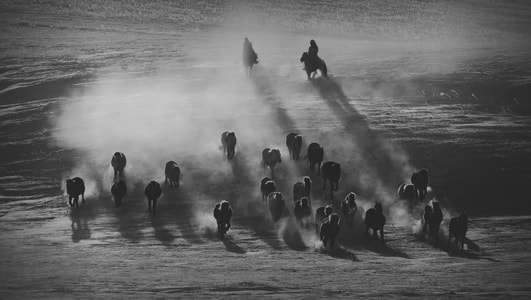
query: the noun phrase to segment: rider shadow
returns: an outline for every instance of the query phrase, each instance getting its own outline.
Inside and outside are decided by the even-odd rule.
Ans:
[[[89,220],[93,220],[95,218],[95,214],[91,205],[86,204],[82,206],[78,209],[74,208],[70,208],[70,212],[69,216],[71,221],[72,239],[73,242],[76,243],[80,242],[82,240],[87,240],[91,238],[91,232],[88,223]]]
[[[272,230],[271,221],[268,217],[269,211],[266,207],[266,203],[261,203],[261,196],[256,194],[259,189],[259,181],[253,182],[254,177],[249,170],[248,164],[245,160],[245,156],[241,155],[237,155],[231,162],[232,172],[234,175],[234,179],[237,184],[237,188],[225,190],[226,194],[224,195],[225,199],[231,199],[231,205],[235,213],[239,212],[238,215],[238,222],[243,225],[247,226],[253,233],[257,237],[275,250],[281,250],[281,245],[275,232]],[[241,219],[240,215],[246,216]]]
[[[361,157],[371,168],[383,182],[394,182],[402,178],[402,169],[404,162],[398,161],[396,153],[392,153],[389,147],[379,135],[370,128],[365,116],[359,113],[350,102],[350,99],[345,95],[341,86],[332,78],[325,80],[318,78],[309,82],[317,91],[321,97],[331,110],[341,122],[345,128],[345,132],[349,135],[349,139],[355,142]],[[376,192],[377,186],[372,186],[372,192]]]
[[[277,103],[281,103],[281,98],[277,94],[273,84],[272,85],[271,79],[264,75],[263,75],[250,78],[260,98],[264,104],[271,106],[274,110],[274,115],[277,119],[275,123],[277,123],[287,130],[296,130],[296,125],[295,123],[288,114],[286,110]]]

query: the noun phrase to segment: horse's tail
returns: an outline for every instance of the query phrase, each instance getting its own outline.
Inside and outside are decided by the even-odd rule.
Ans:
[[[327,72],[327,68],[326,64],[324,60],[320,59],[320,62],[319,67],[321,71],[323,77],[328,77]]]

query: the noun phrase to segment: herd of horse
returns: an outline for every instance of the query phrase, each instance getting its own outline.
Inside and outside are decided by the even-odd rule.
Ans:
[[[309,176],[304,176],[301,182],[296,182],[293,186],[293,214],[299,225],[306,228],[310,227],[313,222],[324,246],[332,250],[337,236],[340,230],[340,222],[344,221],[347,226],[354,227],[354,219],[357,212],[356,196],[355,192],[349,192],[341,202],[338,212],[334,212],[334,208],[330,205],[316,208],[314,214],[311,204],[312,181]],[[277,190],[274,171],[277,164],[282,162],[279,148],[265,148],[262,152],[262,165],[266,173],[268,168],[270,177],[261,178],[260,187],[262,201],[266,206],[273,222],[277,222],[284,217],[289,209],[283,194]],[[323,163],[324,151],[323,147],[314,142],[309,144],[304,160],[308,160],[311,172],[317,167],[318,176],[322,176],[324,180],[322,189],[326,191],[326,181],[330,182],[330,189],[331,193],[338,190],[341,173],[341,165],[334,161],[327,161]],[[408,202],[411,209],[425,200],[429,183],[429,172],[424,168],[413,173],[411,177],[411,183],[404,183],[399,186],[397,193],[399,199]],[[114,182],[111,187],[111,193],[115,202],[115,206],[119,207],[127,191],[123,173],[127,163],[126,156],[120,152],[115,152],[111,160],[111,165],[114,170]],[[381,240],[384,244],[384,226],[386,222],[382,203],[376,202],[374,206],[366,211],[364,217],[365,235],[369,235],[369,228],[373,235],[376,239],[379,231]],[[443,219],[442,211],[439,202],[432,200],[425,205],[423,216],[424,230],[437,242],[439,229]],[[464,213],[451,219],[449,225],[449,235],[448,244],[454,237],[454,242],[462,251],[468,226],[468,216]],[[223,200],[214,207],[214,218],[216,219],[219,235],[224,236],[229,229],[233,211],[228,201]],[[66,187],[69,198],[69,206],[77,208],[80,195],[84,204],[85,185],[82,178],[76,177],[66,180]],[[174,161],[168,161],[165,166],[165,185],[170,184],[170,188],[178,189],[182,178],[180,166]],[[146,186],[144,191],[148,202],[148,211],[155,216],[157,199],[162,195],[162,189],[158,181],[152,180]],[[234,158],[237,141],[235,132],[224,131],[221,136],[221,148],[229,161]],[[286,137],[286,144],[291,159],[299,161],[302,145],[302,136],[296,133],[289,133]]]

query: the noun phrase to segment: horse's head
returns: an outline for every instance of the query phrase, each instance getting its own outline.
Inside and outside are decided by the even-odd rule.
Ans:
[[[376,202],[375,204],[375,208],[378,212],[382,213],[383,210],[382,205],[380,202]]]
[[[228,132],[227,137],[235,137],[235,133],[233,132]]]
[[[221,209],[222,211],[226,211],[228,210],[230,206],[228,201],[224,200],[222,200],[221,203]]]
[[[326,207],[325,205],[324,212],[326,216],[327,216],[331,215],[333,211],[332,206],[328,205]]]
[[[308,198],[306,197],[302,197],[304,198],[300,198],[302,199],[298,201],[301,201],[301,206],[305,207],[309,207]]]
[[[339,223],[339,219],[340,221],[339,215],[338,215],[334,213],[329,216],[329,223],[332,225],[338,225]]]
[[[281,154],[279,150],[277,149],[272,149],[271,151],[273,159],[274,158],[273,160],[278,162],[279,164],[281,161]]]
[[[346,197],[347,202],[350,206],[351,204],[351,203],[355,202],[356,196],[357,195],[353,192],[350,192]]]
[[[303,53],[300,59],[300,62],[304,62],[306,61],[308,57],[308,53],[307,52],[303,52]]]
[[[433,211],[436,212],[441,212],[440,204],[437,202],[432,201]]]
[[[306,187],[311,186],[312,182],[310,177],[306,176],[304,176],[303,179],[304,183]]]

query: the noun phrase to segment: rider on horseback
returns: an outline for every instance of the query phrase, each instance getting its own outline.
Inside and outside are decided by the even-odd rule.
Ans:
[[[254,64],[258,64],[257,55],[252,46],[252,44],[247,37],[245,37],[243,47],[243,59],[244,65],[248,65],[248,63]]]
[[[315,40],[312,39],[310,42],[310,46],[308,50],[308,55],[313,64],[317,65],[319,59],[317,54],[318,52],[318,47],[315,41]]]

